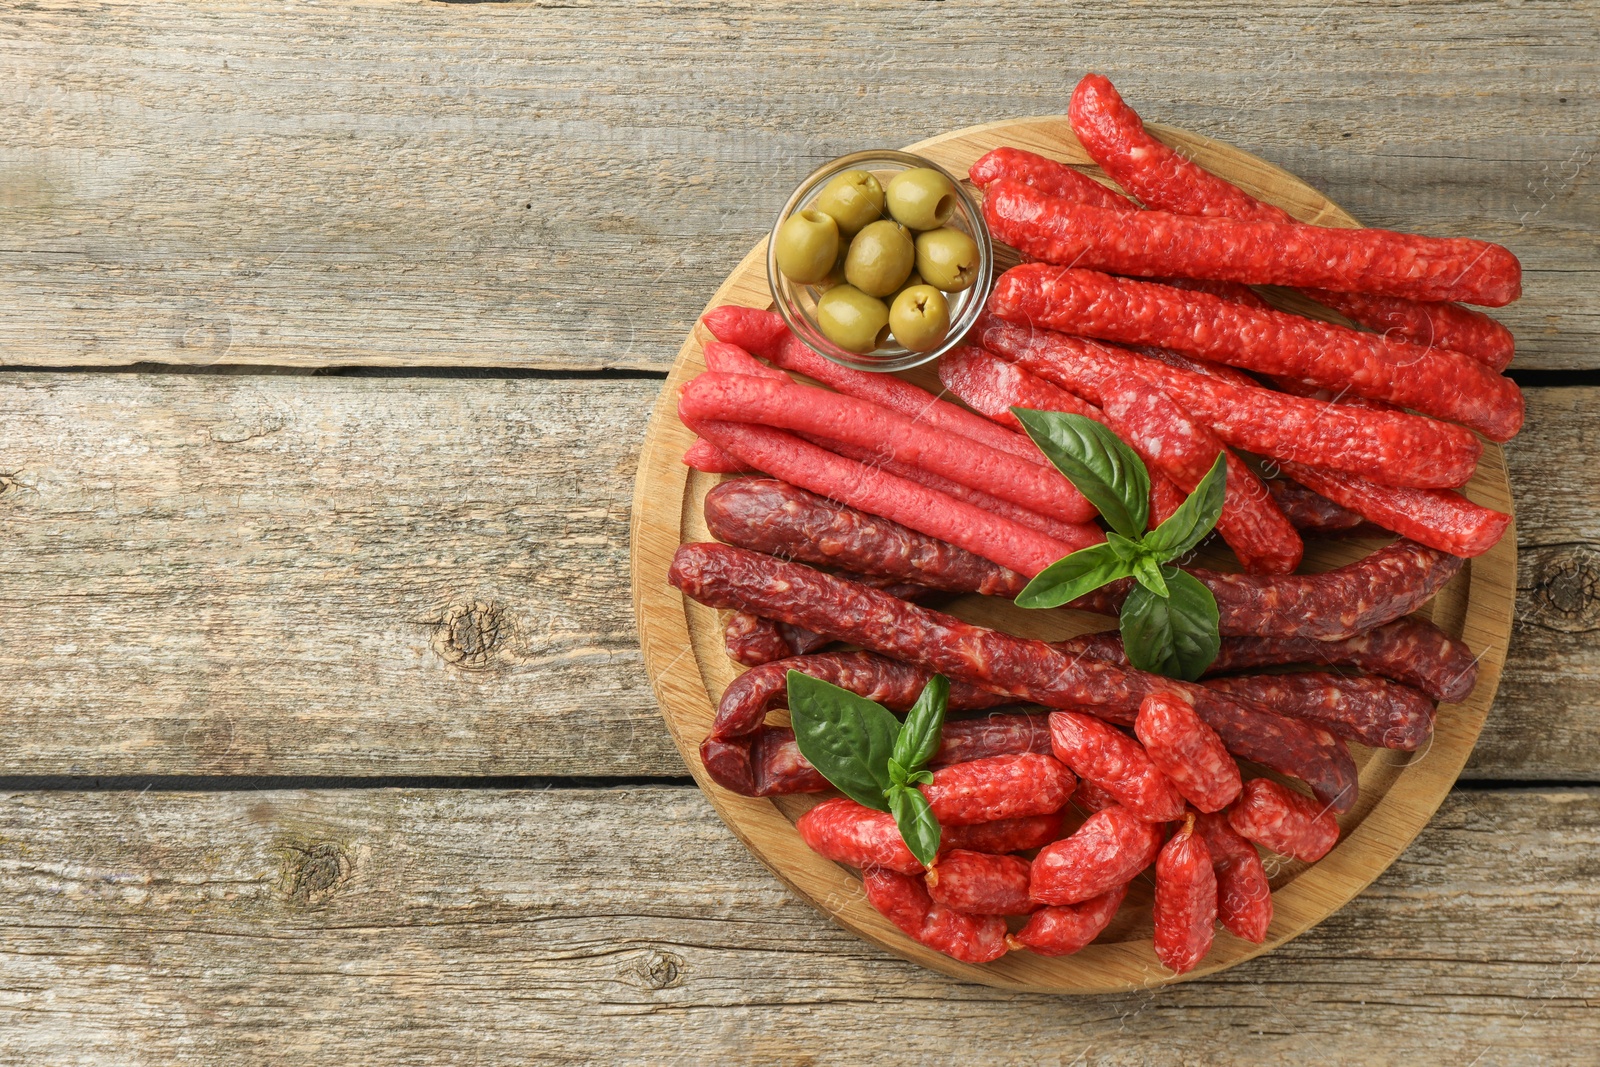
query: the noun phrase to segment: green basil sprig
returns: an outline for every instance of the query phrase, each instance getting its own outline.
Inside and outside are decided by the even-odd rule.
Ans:
[[[800,753],[834,786],[863,806],[891,813],[909,850],[925,866],[931,866],[940,844],[940,827],[918,785],[934,780],[926,766],[939,747],[950,684],[943,675],[933,675],[902,723],[882,705],[827,682],[791,669],[787,674],[787,692],[792,725]]]
[[[1190,574],[1167,564],[1192,550],[1211,532],[1222,510],[1226,489],[1226,454],[1219,454],[1207,474],[1174,514],[1147,532],[1150,479],[1142,459],[1109,428],[1085,416],[1015,407],[1011,409],[1046,457],[1094,504],[1110,527],[1106,542],[1067,555],[1036,575],[1016,598],[1017,605],[1028,608],[1055,608],[1117,580],[1130,577],[1136,582],[1120,612],[1121,635],[1130,663],[1142,670],[1189,680],[1197,679],[1216,657],[1220,648],[1217,605],[1211,592]]]

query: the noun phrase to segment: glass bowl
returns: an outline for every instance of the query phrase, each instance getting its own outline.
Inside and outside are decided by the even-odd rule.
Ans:
[[[929,362],[958,344],[983,310],[992,281],[993,252],[989,231],[977,204],[957,177],[926,158],[904,152],[888,150],[870,150],[843,156],[817,169],[804,180],[786,202],[769,235],[767,253],[767,275],[776,308],[791,330],[810,348],[836,363],[859,370],[886,372],[903,370]],[[777,231],[791,215],[811,205],[828,181],[840,173],[854,169],[868,170],[886,187],[896,173],[925,166],[946,175],[957,192],[957,204],[945,226],[965,231],[979,247],[978,279],[966,290],[948,294],[951,324],[945,339],[934,349],[918,352],[893,343],[865,353],[850,352],[831,342],[817,326],[816,307],[824,288],[795,283],[782,274],[776,263]]]

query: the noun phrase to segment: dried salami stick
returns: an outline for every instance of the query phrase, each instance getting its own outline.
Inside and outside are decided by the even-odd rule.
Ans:
[[[1075,953],[1088,945],[1106,929],[1127,895],[1127,883],[1123,883],[1098,896],[1076,904],[1046,906],[1035,912],[1018,932],[1008,939],[1011,949],[1026,948],[1042,956],[1055,957]]]
[[[971,963],[991,962],[1004,954],[1008,948],[1005,919],[995,916],[970,916],[934,902],[920,880],[890,870],[872,869],[863,872],[863,885],[869,903],[915,941],[960,961]]]
[[[1014,598],[1027,583],[1023,576],[942,541],[771,479],[743,479],[718,485],[706,496],[705,517],[713,536],[748,550],[917,584],[944,591]],[[1397,541],[1348,566],[1318,575],[1254,576],[1185,568],[1211,590],[1218,603],[1221,633],[1226,636],[1296,638],[1336,641],[1393,621],[1424,603],[1461,570],[1462,559],[1409,541]],[[1117,583],[1068,606],[1114,615],[1126,594],[1126,583]],[[1384,653],[1383,660],[1398,665],[1400,655]],[[1443,679],[1419,687],[1432,693],[1431,685],[1449,683]],[[1407,681],[1384,669],[1372,671]]]
[[[1465,356],[1271,310],[1252,309],[1211,295],[1077,269],[1030,263],[1009,269],[996,283],[988,310],[1004,320],[1129,344],[1158,346],[1262,373],[1299,378],[1337,389],[1347,386],[1358,395],[1391,402],[1436,417],[1460,422],[1496,441],[1509,440],[1522,425],[1523,401],[1516,384]]]
[[[1303,535],[1322,536],[1360,536],[1362,527],[1366,520],[1360,515],[1335,503],[1307,488],[1286,479],[1267,479],[1265,484],[1282,511]]]
[[[1041,906],[1029,898],[1030,861],[1013,856],[957,849],[942,852],[923,877],[931,900],[957,911],[973,915],[1027,915]]]
[[[1260,703],[1286,714],[1316,721],[1341,738],[1372,747],[1415,752],[1432,736],[1436,707],[1426,695],[1413,688],[1372,676],[1352,677],[1321,672],[1283,674],[1221,677],[1207,680],[1204,684],[1214,690]]]
[[[1176,973],[1185,973],[1193,968],[1211,947],[1218,910],[1218,884],[1209,850],[1203,837],[1194,831],[1194,818],[1190,819],[1162,848],[1156,862],[1156,890],[1153,910],[1155,952],[1162,963]]]
[[[752,425],[708,420],[694,423],[691,428],[752,467],[804,488],[949,542],[1019,573],[1033,574],[1072,551],[1103,539],[1103,534],[1087,525],[1083,544],[1068,544],[868,465],[846,459],[785,432]]]
[[[1450,637],[1429,621],[1407,616],[1339,640],[1317,640],[1300,637],[1255,638],[1224,638],[1212,670],[1218,673],[1292,664],[1353,667],[1421,691],[1440,702],[1461,702],[1474,689],[1477,673],[1476,658],[1465,644]]]
[[[1201,813],[1196,816],[1196,830],[1206,841],[1217,880],[1218,900],[1218,918],[1226,930],[1257,945],[1265,940],[1273,913],[1270,886],[1263,864],[1255,847],[1231,828],[1224,813],[1209,814]]]
[[[1338,841],[1339,827],[1330,810],[1312,799],[1265,778],[1256,778],[1247,783],[1239,800],[1228,811],[1229,825],[1242,836],[1277,853],[1307,862],[1314,862],[1328,853]]]
[[[928,670],[868,652],[840,652],[786,658],[757,666],[737,677],[722,694],[711,736],[725,739],[753,732],[761,726],[770,710],[787,706],[787,674],[791,669],[825,681],[896,711],[909,710],[933,674]],[[957,681],[951,685],[948,706],[951,711],[983,709],[1008,702],[1006,698]]]
[[[1001,179],[1022,182],[1052,195],[1114,210],[1136,211],[1137,207],[1120,194],[1067,165],[1030,152],[1012,147],[1000,147],[987,153],[972,164],[969,170],[969,178],[982,189]]]
[[[1080,903],[1125,885],[1155,861],[1164,837],[1162,825],[1143,820],[1115,805],[1091,815],[1076,832],[1043,848],[1032,863],[1030,892],[1033,899],[1044,904],[1067,905]]]
[[[725,305],[706,313],[702,321],[720,340],[733,343],[786,369],[818,380],[845,395],[869,401],[913,419],[933,429],[967,438],[1042,466],[1049,466],[1048,461],[1026,437],[1006,430],[927,391],[891,375],[859,371],[839,365],[816,354],[791,333],[778,313]]]
[[[1152,693],[1144,699],[1134,725],[1136,735],[1150,761],[1184,798],[1202,811],[1213,812],[1221,810],[1236,799],[1243,785],[1236,763],[1217,734],[1200,719],[1189,702],[1171,693]]]
[[[1418,542],[1463,558],[1480,555],[1497,544],[1511,523],[1511,516],[1476,504],[1460,493],[1442,489],[1410,488],[1379,484],[1353,475],[1280,460],[1285,475],[1381,527]]]
[[[906,845],[892,815],[866,808],[853,800],[841,797],[822,801],[801,816],[796,823],[796,829],[809,848],[828,859],[862,869],[882,868],[906,874],[922,874],[923,867]]]
[[[745,612],[735,612],[730,615],[724,629],[724,647],[730,658],[739,663],[752,667],[798,654],[781,630],[779,624]]]
[[[1235,283],[1334,288],[1430,301],[1464,300],[1490,306],[1504,306],[1521,296],[1520,263],[1502,246],[1466,238],[1432,238],[1377,229],[1337,229],[1267,221],[1250,222],[1221,217],[1202,217],[1151,210],[1131,213],[1076,202],[1003,178],[988,186],[981,210],[995,238],[1038,260],[1137,277],[1182,277],[1231,281]]]
[[[827,791],[831,786],[800,752],[791,728],[764,725],[751,733],[725,738],[709,736],[700,747],[702,762],[717,784],[740,795],[762,797]],[[939,767],[1005,755],[1051,752],[1047,717],[1039,714],[997,713],[980,718],[946,722],[940,746],[930,761],[930,766]],[[1036,846],[1043,841],[1030,845],[1014,845],[1009,848],[991,848],[981,842],[962,846],[982,851],[1007,851]],[[1043,840],[1052,840],[1055,835],[1049,832]],[[1007,819],[1006,824],[1027,822]]]
[[[1249,703],[1225,699],[1203,687],[1069,655],[1048,644],[981,628],[814,570],[722,544],[701,543],[680,546],[669,569],[669,581],[686,595],[709,606],[745,610],[805,627],[999,693],[1051,707],[1091,711],[1114,722],[1131,723],[1145,695],[1160,688],[1183,693],[1234,753],[1306,782],[1318,797],[1342,812],[1356,801],[1356,769],[1342,741],[1318,726],[1284,717]]]
[[[1385,484],[1436,487],[1462,485],[1472,476],[1483,448],[1475,435],[1461,427],[1401,412],[1381,411],[1287,395],[1255,385],[1241,385],[1217,375],[1202,374],[1114,345],[1071,337],[1032,327],[992,321],[980,324],[978,334],[985,346],[1033,371],[1069,383],[1110,381],[1131,375],[1141,376],[1164,390],[1182,409],[1230,445],[1265,456],[1347,471]]]
[[[933,782],[919,786],[940,826],[959,826],[1051,814],[1061,810],[1077,783],[1071,772],[1051,754],[1022,753],[990,757],[946,766],[932,772]]]
[[[748,473],[749,467],[703,439],[697,439],[685,452],[683,459],[685,465],[704,473],[715,474],[731,474]]]
[[[941,358],[938,372],[943,385],[970,407],[1003,426],[1022,432],[1021,423],[1010,410],[1014,407],[1078,414],[1107,424],[1106,416],[1099,408],[1040,378],[979,348],[963,344]],[[1186,495],[1159,469],[1152,469],[1150,473],[1150,506],[1153,526],[1170,517],[1183,502]]]
[[[1227,455],[1227,490],[1217,530],[1251,573],[1290,574],[1301,561],[1303,542],[1275,504],[1258,476],[1211,432],[1188,415],[1160,386],[1137,374],[1130,374],[1105,347],[1004,322],[981,320],[974,330],[984,348],[1008,359],[1099,406],[1107,424],[1151,466],[1160,470],[1182,490],[1191,493],[1209,470],[1219,452]],[[1061,350],[1070,344],[1077,347],[1072,357],[1064,357]]]
[[[1056,756],[1084,780],[1093,782],[1115,798],[1121,806],[1138,817],[1153,822],[1168,822],[1182,817],[1185,808],[1184,799],[1173,782],[1160,770],[1137,741],[1098,718],[1077,712],[1057,711],[1050,715],[1052,749]],[[1232,760],[1223,748],[1223,756],[1231,764]]]
[[[714,420],[748,423],[818,437],[928,472],[1069,523],[1083,523],[1095,517],[1094,508],[1061,474],[967,438],[940,433],[919,422],[871,402],[790,381],[778,381],[742,374],[706,372],[684,386],[679,397],[679,416],[688,421]]]
[[[1103,75],[1089,74],[1079,83],[1070,104],[1069,120],[1087,150],[1105,172],[1149,206],[1174,213],[1286,222],[1293,221],[1286,211],[1260,201],[1147,134],[1140,119]],[[1459,350],[1499,371],[1511,361],[1514,345],[1510,332],[1489,316],[1451,304],[1418,303],[1398,298],[1311,290],[1305,294],[1359,323],[1382,332],[1394,331],[1400,336],[1427,346]]]

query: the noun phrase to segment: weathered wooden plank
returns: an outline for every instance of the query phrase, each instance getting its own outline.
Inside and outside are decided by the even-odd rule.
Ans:
[[[277,376],[0,376],[0,574],[0,701],[18,746],[0,758],[7,773],[108,773],[140,767],[243,774],[297,769],[305,773],[676,773],[682,765],[660,726],[641,670],[627,592],[627,519],[637,445],[658,382],[289,378]]]
[[[507,381],[253,376],[0,374],[0,774],[682,774],[640,665],[627,588],[627,517],[636,445],[660,385],[652,380]],[[1472,777],[1591,779],[1599,762],[1600,501],[1593,483],[1573,473],[1600,430],[1600,389],[1532,389],[1529,428],[1509,449],[1522,537],[1520,622],[1500,695],[1469,772]]]
[[[902,5],[872,0],[834,28],[803,7],[738,4],[428,5],[40,4],[0,12],[0,44],[9,78],[0,98],[0,202],[7,238],[0,252],[0,361],[23,365],[268,363],[300,366],[361,363],[663,368],[704,299],[762,233],[791,184],[818,162],[855,148],[909,143],[943,130],[1009,116],[1062,113],[1072,79],[1087,68],[1108,71],[1149,117],[1227,139],[1301,174],[1368,223],[1504,240],[1526,261],[1529,296],[1505,316],[1520,335],[1524,367],[1595,367],[1600,318],[1591,297],[1600,279],[1600,199],[1592,172],[1600,141],[1600,7],[1593,3],[1430,3],[1406,8],[1311,0],[1262,11],[1239,1],[1154,6]]]
[[[858,1063],[891,1047],[897,1056],[931,1062],[1245,1063],[1326,1061],[1510,1064],[1589,1061],[1600,1042],[1595,914],[1600,902],[1590,857],[1600,844],[1600,792],[1457,792],[1399,862],[1353,904],[1279,951],[1210,979],[1138,994],[1085,998],[1009,994],[922,971],[850,937],[792,896],[745,853],[692,788],[630,790],[31,794],[6,796],[0,823],[0,1063],[303,1063]]]

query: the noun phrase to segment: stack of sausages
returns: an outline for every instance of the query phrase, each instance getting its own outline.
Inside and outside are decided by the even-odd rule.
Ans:
[[[1504,441],[1521,425],[1521,395],[1500,372],[1511,357],[1511,336],[1489,317],[1449,301],[1497,305],[1518,295],[1517,261],[1497,245],[1300,225],[1156,142],[1103,78],[1091,74],[1073,95],[1072,125],[1098,164],[1144,206],[1064,165],[1017,149],[997,149],[972,166],[992,232],[1033,260],[1002,275],[970,343],[942,359],[939,378],[961,406],[897,378],[848,370],[813,354],[773,312],[727,306],[707,313],[706,372],[682,389],[679,416],[699,436],[684,461],[706,472],[738,475],[707,494],[704,517],[717,542],[681,546],[669,577],[689,597],[728,610],[728,654],[751,668],[726,690],[700,755],[720,786],[753,797],[829,790],[770,712],[783,708],[788,670],[806,672],[903,712],[935,671],[951,678],[950,713],[926,795],[944,830],[940,855],[927,871],[906,850],[890,817],[843,799],[825,800],[800,820],[800,834],[818,853],[862,869],[868,900],[909,936],[959,959],[980,963],[1019,948],[1056,956],[1083,948],[1111,923],[1131,881],[1154,865],[1157,956],[1177,973],[1198,964],[1216,926],[1259,944],[1272,919],[1269,886],[1256,846],[1309,863],[1333,848],[1358,784],[1347,742],[1413,752],[1429,741],[1438,703],[1464,700],[1477,678],[1472,651],[1411,613],[1503,534],[1510,520],[1456,492],[1474,474],[1483,436]],[[1229,486],[1217,531],[1239,559],[1243,574],[1189,567],[1218,602],[1222,651],[1198,684],[1132,669],[1114,630],[1050,644],[971,625],[929,606],[955,594],[1011,597],[1054,560],[1105,538],[1093,508],[1020,432],[1012,406],[1072,412],[1104,422],[1143,456],[1150,470],[1152,522],[1168,517],[1223,451]],[[1305,537],[1385,535],[1400,537],[1357,562],[1325,574],[1297,575]],[[1248,285],[1295,286],[1366,330],[1273,311]],[[1115,616],[1129,589],[1121,582],[1067,606]]]

